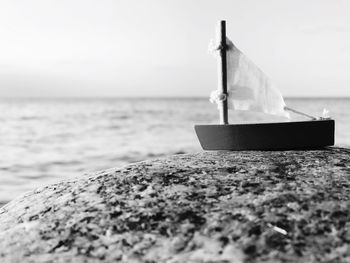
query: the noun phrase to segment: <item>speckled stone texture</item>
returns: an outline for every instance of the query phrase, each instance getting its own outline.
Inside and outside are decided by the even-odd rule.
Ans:
[[[243,152],[206,152],[176,156],[133,164],[120,169],[113,169],[48,186],[27,194],[11,202],[0,209],[0,262],[289,262],[350,262],[350,149],[330,148],[325,150],[309,151]]]

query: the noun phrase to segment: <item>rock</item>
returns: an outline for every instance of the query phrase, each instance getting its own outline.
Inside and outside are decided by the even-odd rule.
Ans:
[[[7,262],[226,262],[350,262],[350,149],[340,148],[330,148],[325,150],[304,151],[246,152],[204,152],[195,154],[177,155],[167,158],[133,164],[120,169],[113,169],[44,187],[14,200],[0,209],[0,262]]]

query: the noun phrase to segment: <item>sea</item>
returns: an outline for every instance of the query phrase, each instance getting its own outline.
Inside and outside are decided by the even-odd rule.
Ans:
[[[11,99],[7,98],[0,101],[0,205],[5,203],[22,194],[44,185],[57,182],[80,175],[115,167],[119,167],[135,162],[162,157],[174,154],[190,153],[202,151],[194,131],[194,124],[217,123],[218,119],[218,113],[216,105],[210,104],[207,98],[56,98],[21,98]],[[330,116],[336,120],[336,145],[344,147],[350,147],[350,98],[286,98],[286,104],[290,107],[314,116],[322,116],[324,109],[328,110]],[[248,112],[235,112],[230,114],[230,123],[236,123],[281,121],[277,117]],[[307,120],[303,117],[292,114],[292,119],[299,120]]]

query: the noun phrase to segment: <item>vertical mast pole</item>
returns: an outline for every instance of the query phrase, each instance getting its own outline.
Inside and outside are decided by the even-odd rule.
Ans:
[[[228,114],[227,95],[228,97],[227,90],[227,64],[226,51],[227,47],[226,42],[226,21],[223,20],[219,22],[219,23],[217,35],[217,43],[221,43],[219,45],[220,55],[218,61],[218,90],[223,94],[224,98],[220,101],[219,108],[220,120],[220,124],[228,124]]]

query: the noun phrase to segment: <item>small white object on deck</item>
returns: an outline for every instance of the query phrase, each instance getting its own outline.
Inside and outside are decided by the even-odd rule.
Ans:
[[[329,111],[330,110],[328,110],[325,108],[324,107],[322,114],[322,118],[325,119],[326,119],[330,118]]]

